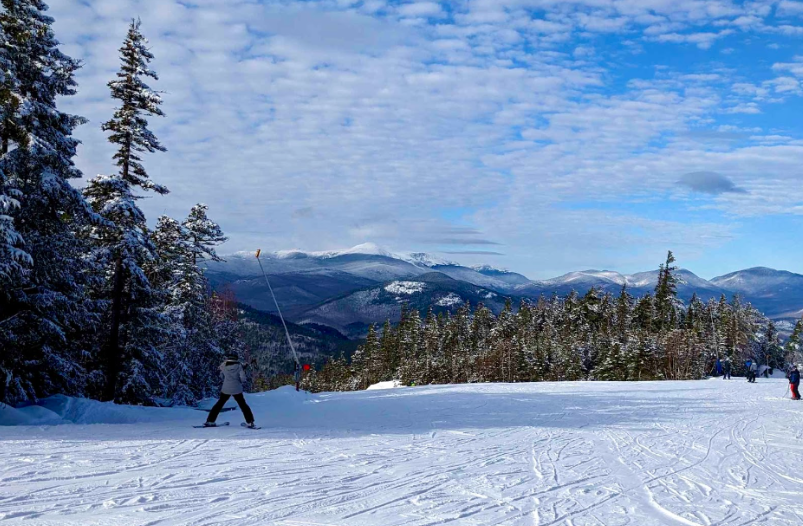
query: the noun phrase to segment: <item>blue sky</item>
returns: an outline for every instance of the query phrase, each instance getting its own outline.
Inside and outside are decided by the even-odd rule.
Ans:
[[[165,119],[152,119],[152,127],[169,151],[144,160],[153,179],[171,188],[171,195],[141,201],[151,220],[163,213],[181,218],[195,202],[205,202],[231,238],[224,250],[338,249],[369,241],[397,251],[427,251],[469,264],[490,263],[542,279],[587,267],[632,272],[655,268],[670,248],[682,265],[707,278],[749,266],[764,265],[803,273],[803,245],[800,241],[803,211],[803,105],[803,1],[783,0],[478,0],[449,2],[365,0],[114,0],[49,0],[57,34],[66,53],[83,61],[79,94],[61,102],[63,108],[91,119],[77,134],[83,141],[77,162],[87,177],[112,171],[111,150],[99,125],[114,111],[106,86],[117,68],[117,51],[131,17],[139,16],[156,58],[152,65],[161,77],[152,87],[163,91]]]

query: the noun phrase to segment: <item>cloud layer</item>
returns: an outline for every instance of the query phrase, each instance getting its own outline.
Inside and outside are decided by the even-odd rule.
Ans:
[[[111,151],[99,126],[114,109],[105,85],[117,69],[117,51],[131,17],[140,16],[155,55],[167,117],[153,121],[153,128],[169,151],[145,159],[152,178],[173,190],[169,197],[147,199],[143,204],[150,217],[184,214],[195,201],[205,202],[230,236],[229,250],[258,247],[326,249],[373,241],[397,249],[462,253],[468,262],[481,262],[491,246],[500,246],[496,261],[539,278],[578,268],[608,266],[629,272],[653,265],[667,248],[676,248],[686,260],[717,272],[716,251],[733,243],[750,243],[742,227],[766,215],[803,215],[800,130],[788,115],[799,109],[803,60],[794,53],[803,34],[803,2],[700,0],[480,0],[449,2],[192,0],[50,0],[58,37],[67,53],[83,60],[79,95],[63,102],[63,106],[92,120],[82,128],[79,164],[87,176],[112,171]],[[639,203],[659,203],[670,208],[658,217]]]

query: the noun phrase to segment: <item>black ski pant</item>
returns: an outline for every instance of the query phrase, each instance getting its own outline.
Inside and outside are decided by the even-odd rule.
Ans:
[[[723,374],[723,379],[730,379],[730,373],[729,371],[725,371]]]
[[[245,401],[244,395],[241,393],[233,395],[234,399],[238,404],[244,416],[246,423],[250,423],[254,422],[253,414],[250,408]],[[232,395],[221,393],[219,399],[213,407],[209,414],[207,421],[214,423],[225,404]]]
[[[790,387],[792,394],[792,399],[796,400],[800,400],[801,397],[798,388],[798,384],[792,383],[791,382]]]

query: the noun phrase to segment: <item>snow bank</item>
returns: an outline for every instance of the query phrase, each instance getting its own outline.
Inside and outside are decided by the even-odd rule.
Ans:
[[[109,402],[100,402],[95,400],[57,395],[42,400],[36,405],[19,408],[4,406],[0,409],[0,425],[49,425],[72,424],[122,424],[162,422],[185,418],[198,418],[198,413],[190,408],[161,408],[119,405]]]
[[[124,424],[167,421],[181,418],[181,414],[193,410],[186,408],[163,408],[117,405],[111,402],[100,402],[95,400],[58,395],[41,400],[40,405],[52,411],[68,422],[79,424]]]
[[[34,405],[22,408],[14,408],[0,403],[0,426],[33,425],[55,425],[65,423],[63,419],[55,413],[43,407]]]
[[[367,390],[382,390],[403,387],[398,380],[389,381],[381,382],[374,384],[368,387]]]

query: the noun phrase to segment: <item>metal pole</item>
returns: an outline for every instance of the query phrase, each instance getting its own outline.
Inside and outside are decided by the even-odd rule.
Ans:
[[[289,332],[281,311],[279,305],[263,267],[259,258],[262,249],[258,249],[256,253],[256,258],[257,260],[276,307],[286,335],[287,340],[292,352],[296,364],[299,365],[300,363],[292,342],[290,337]]]

